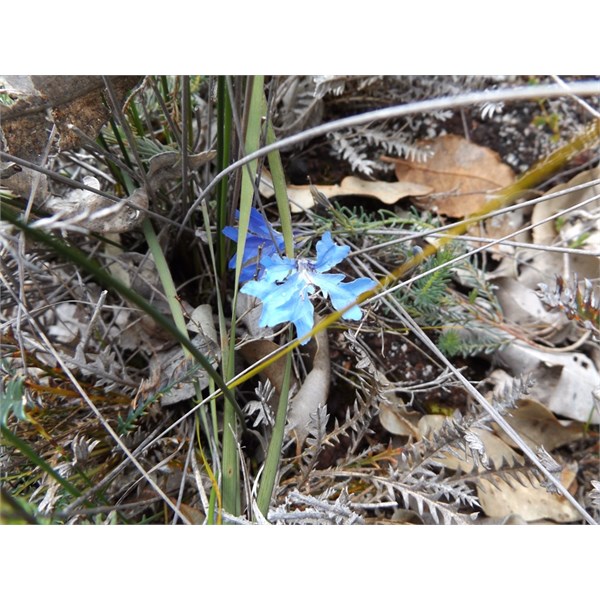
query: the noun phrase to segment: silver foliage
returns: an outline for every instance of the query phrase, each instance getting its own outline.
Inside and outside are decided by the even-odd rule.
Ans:
[[[333,495],[338,493],[334,490],[330,489],[317,497],[306,495],[296,491],[291,491],[287,496],[284,503],[269,512],[269,520],[276,524],[291,524],[304,525],[309,524],[320,525],[327,524],[344,525],[361,524],[365,522],[360,515],[353,510],[347,490],[343,489],[334,501],[329,499]]]

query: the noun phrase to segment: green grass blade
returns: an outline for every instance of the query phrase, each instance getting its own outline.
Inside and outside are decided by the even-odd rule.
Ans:
[[[279,400],[275,424],[273,430],[261,479],[257,497],[257,506],[266,519],[275,484],[281,456],[281,450],[283,442],[286,422],[290,382],[291,378],[291,353],[287,356],[282,387]]]
[[[36,509],[31,506],[20,498],[14,498],[4,487],[0,486],[0,525],[13,524],[30,524],[34,525],[43,523],[35,516]],[[50,523],[46,519],[44,523]]]
[[[149,219],[145,219],[143,223],[143,230],[147,243],[156,265],[158,274],[164,290],[171,314],[179,332],[189,340],[189,336],[187,330],[185,320],[181,306],[177,298],[177,292],[165,257],[153,227]],[[184,346],[184,352],[187,358],[191,355]]]
[[[287,187],[281,159],[279,151],[276,150],[268,154],[268,160],[272,178],[281,226],[282,233],[284,238],[286,254],[289,258],[293,258],[294,254],[293,233],[292,227],[291,212],[287,192]],[[267,144],[275,143],[276,138],[270,121],[267,127]]]
[[[217,134],[218,138],[217,155],[217,163],[219,171],[223,170],[229,165],[231,146],[232,120],[232,112],[229,94],[224,76],[219,76],[217,84],[218,97],[217,104]],[[223,228],[227,225],[228,213],[228,194],[229,178],[225,177],[219,182],[217,190],[217,254],[218,276],[223,277],[227,269],[227,260],[226,251],[228,246],[227,239],[222,233]]]
[[[237,443],[237,422],[232,407],[226,401],[224,413],[223,452],[223,474],[222,485],[223,505],[225,510],[235,515],[239,514],[241,509],[240,496],[239,461]],[[252,161],[247,168],[242,170],[242,178],[240,199],[236,266],[234,296],[231,313],[235,316],[240,274],[243,260],[243,251],[245,246],[254,194],[254,185],[259,161]],[[249,153],[258,149],[262,130],[262,120],[266,109],[263,90],[264,82],[264,77],[255,75],[252,79],[252,87],[245,144],[245,152]],[[234,374],[235,338],[235,327],[233,323],[230,335],[230,344],[227,358],[224,362],[226,378],[230,379]]]

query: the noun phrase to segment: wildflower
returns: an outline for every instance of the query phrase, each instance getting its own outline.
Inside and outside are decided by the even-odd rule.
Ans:
[[[319,290],[325,299],[329,297],[335,309],[339,311],[356,301],[359,295],[373,288],[377,283],[365,277],[349,282],[342,282],[346,275],[325,273],[343,260],[350,251],[350,247],[334,244],[330,233],[326,232],[316,246],[317,254],[316,260],[286,258],[274,253],[262,257],[260,262],[264,270],[258,279],[248,282],[241,288],[241,292],[257,297],[264,303],[259,326],[274,326],[290,320],[295,326],[299,338],[305,335],[314,327],[314,308],[311,297]],[[362,316],[362,310],[357,306],[353,306],[342,314],[344,319],[359,320]]]
[[[242,263],[243,267],[240,273],[240,282],[244,283],[250,280],[256,275],[260,276],[262,272],[259,262],[261,257],[267,257],[284,251],[284,239],[281,233],[275,231],[258,210],[252,206]],[[234,241],[238,241],[238,229],[227,225],[223,230],[224,235]],[[236,268],[237,252],[228,263],[229,268]],[[239,211],[235,212],[235,217],[239,220]]]

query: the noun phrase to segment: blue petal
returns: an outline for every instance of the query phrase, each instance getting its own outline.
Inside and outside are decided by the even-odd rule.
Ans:
[[[314,326],[314,308],[308,296],[307,296],[297,304],[292,322],[294,323],[297,332],[297,336],[300,338],[307,334]],[[307,344],[310,338],[301,343],[302,345]]]
[[[320,275],[313,278],[325,295],[329,295],[333,306],[337,310],[341,310],[356,301],[361,294],[375,287],[376,282],[368,278],[362,278],[346,283],[341,283],[332,279],[333,275]],[[354,306],[343,313],[343,318],[353,320],[359,320],[362,316],[362,311],[358,306]]]
[[[275,230],[273,228],[263,217],[259,211],[253,207],[251,207],[249,224],[248,228],[248,232],[257,238],[260,238],[265,241],[268,245],[282,249],[284,246],[284,242],[283,235]],[[239,211],[236,211],[236,216],[239,220]]]
[[[238,237],[238,229],[234,227],[230,226],[227,226],[223,228],[222,232],[225,236],[234,241],[237,241]]]
[[[264,278],[268,281],[272,282],[285,280],[292,272],[297,272],[297,264],[296,260],[274,254],[265,256],[261,259],[261,264],[265,270]]]
[[[277,285],[265,281],[263,278],[258,280],[253,280],[248,282],[240,288],[240,292],[245,294],[252,295],[262,300],[270,294],[272,290]]]
[[[317,258],[314,264],[314,268],[321,273],[329,270],[346,258],[350,251],[350,247],[338,245],[333,242],[330,232],[326,232],[322,237],[322,239],[316,244]]]
[[[261,299],[264,307],[258,324],[263,327],[268,326],[272,327],[285,322],[293,322],[300,338],[311,330],[314,324],[314,308],[310,300],[310,294],[314,292],[314,287],[307,283],[298,273],[294,272],[281,284],[267,281],[264,277],[256,281],[250,281],[241,288],[241,292],[255,296]]]
[[[244,257],[257,252],[262,247],[258,278],[245,284],[241,289],[242,293],[255,296],[261,300],[263,305],[259,325],[264,326],[275,326],[281,323],[290,322],[294,324],[299,338],[309,333],[314,325],[314,307],[311,301],[311,296],[317,287],[325,298],[329,297],[336,310],[341,310],[355,302],[360,295],[376,286],[376,282],[367,278],[361,278],[351,282],[341,283],[345,276],[341,274],[326,274],[325,272],[343,260],[350,251],[350,247],[334,244],[330,233],[326,232],[316,246],[317,254],[317,261],[292,259],[278,255],[276,246],[260,236],[249,235]],[[343,318],[357,320],[362,317],[362,311],[358,306],[354,306],[343,313]],[[258,221],[251,226],[256,230],[269,226],[258,212],[250,216]],[[248,264],[243,270],[244,275],[247,269],[257,269],[257,264]]]
[[[281,235],[273,229],[269,223],[264,218],[261,212],[251,206],[250,213],[249,225],[248,229],[254,233],[266,238],[270,239],[279,237],[283,239]],[[239,219],[239,209],[236,213],[236,218]]]
[[[261,274],[261,269],[260,265],[253,261],[249,265],[243,266],[240,272],[240,283],[244,283],[254,279],[255,278],[259,278]],[[236,263],[234,263],[230,268],[234,268]]]
[[[272,228],[259,211],[251,206],[247,237],[243,253],[242,263],[244,266],[240,274],[240,280],[242,283],[260,274],[262,269],[255,264],[259,257],[268,256],[284,250],[284,241],[283,236]],[[237,242],[239,238],[239,228],[235,228],[227,225],[222,231],[225,236]],[[228,263],[229,268],[235,268],[237,257],[237,252]],[[235,216],[239,220],[239,211],[236,211]],[[253,260],[254,264],[249,264]]]
[[[331,274],[311,273],[310,278],[316,286],[320,288],[323,294],[326,299],[331,292],[331,291],[336,289],[339,285],[341,281],[346,277],[342,274]]]
[[[378,283],[368,278],[360,278],[351,282],[340,284],[335,291],[330,294],[331,300],[333,305],[336,310],[341,310],[350,303],[356,301],[360,295],[374,288]],[[359,306],[354,306],[343,314],[343,318],[351,320],[359,320],[362,316],[362,311]]]

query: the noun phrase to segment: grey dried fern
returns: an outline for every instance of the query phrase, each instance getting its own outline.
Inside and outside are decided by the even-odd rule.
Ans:
[[[297,524],[301,525],[312,524],[326,524],[345,525],[360,524],[364,523],[363,519],[352,507],[347,490],[343,489],[339,492],[334,489],[327,489],[317,497],[300,493],[292,490],[286,497],[282,504],[269,512],[269,521],[275,524]],[[337,496],[333,501],[329,498]]]
[[[385,475],[341,466],[330,473],[336,478],[348,477],[370,483],[372,487],[370,495],[378,501],[389,500],[416,511],[423,520],[437,523],[469,523],[476,517],[479,502],[474,490],[478,480],[485,479],[496,485],[495,476],[511,486],[539,483],[543,479],[537,470],[526,464],[492,464],[487,458],[480,440],[472,430],[478,428],[488,428],[490,418],[473,408],[466,416],[457,415],[455,419],[448,419],[440,430],[405,449],[399,456],[396,466],[390,466]],[[495,403],[498,410],[503,413],[515,406],[517,400],[529,389],[532,382],[517,380],[500,392]],[[475,466],[468,474],[458,470],[450,473],[441,460],[450,455],[461,459],[470,458]]]
[[[331,443],[339,443],[341,437],[346,436],[350,438],[350,442],[348,450],[349,457],[356,452],[359,445],[365,435],[373,432],[370,427],[373,420],[378,413],[378,396],[371,397],[366,391],[361,392],[357,390],[355,400],[352,406],[347,408],[345,418],[341,424],[336,418],[333,430],[327,434],[327,440]]]
[[[307,479],[315,466],[323,449],[326,444],[331,444],[326,438],[326,428],[329,417],[326,405],[320,405],[317,409],[310,417],[306,442],[306,447],[302,455],[302,460],[301,473],[303,482]]]

